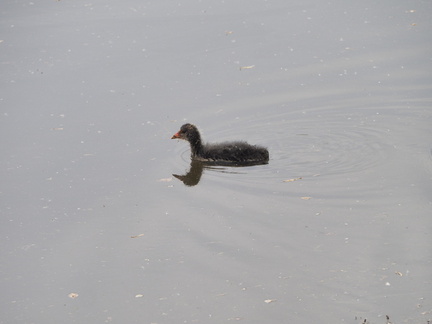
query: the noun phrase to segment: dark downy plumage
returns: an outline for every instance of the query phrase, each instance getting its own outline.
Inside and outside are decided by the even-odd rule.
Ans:
[[[251,145],[243,141],[225,142],[214,144],[203,144],[201,138],[200,134],[196,126],[188,123],[183,125],[177,133],[172,136],[172,139],[182,139],[187,141],[190,143],[191,151],[191,158],[197,160],[214,164],[229,165],[245,165],[264,164],[268,163],[269,157],[269,151],[264,147],[256,145]]]

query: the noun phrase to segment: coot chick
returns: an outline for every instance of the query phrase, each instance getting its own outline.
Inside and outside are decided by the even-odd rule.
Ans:
[[[183,125],[177,133],[172,136],[172,139],[182,139],[187,141],[190,143],[191,151],[191,159],[201,161],[208,163],[223,165],[249,165],[264,164],[268,163],[269,157],[269,151],[264,147],[255,145],[251,145],[243,141],[227,142],[212,144],[202,144],[200,133],[195,125],[187,123]]]

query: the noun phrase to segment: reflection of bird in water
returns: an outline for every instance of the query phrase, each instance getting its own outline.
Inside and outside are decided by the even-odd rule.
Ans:
[[[173,176],[182,181],[185,185],[190,186],[194,186],[198,184],[200,180],[201,176],[203,172],[203,168],[204,166],[202,162],[198,161],[192,161],[191,163],[191,167],[188,173],[184,175],[179,175],[173,174]]]
[[[183,125],[177,133],[172,136],[172,139],[182,139],[187,141],[190,143],[191,151],[191,159],[214,165],[228,165],[239,166],[248,165],[267,164],[269,159],[269,153],[267,149],[261,146],[255,145],[251,145],[245,142],[240,141],[232,142],[226,142],[214,144],[204,144],[202,143],[200,134],[196,126],[188,123]]]
[[[185,175],[181,175],[173,174],[173,176],[181,181],[188,186],[194,186],[198,184],[204,171],[205,170],[209,170],[215,172],[227,173],[234,174],[239,174],[244,172],[237,172],[239,171],[228,170],[227,167],[217,166],[210,164],[202,162],[203,161],[192,160],[191,162],[189,171]],[[231,167],[236,167],[236,165],[231,165]]]

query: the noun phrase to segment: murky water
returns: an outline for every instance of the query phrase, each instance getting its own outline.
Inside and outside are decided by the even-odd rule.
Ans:
[[[230,323],[428,323],[432,318],[431,180],[432,176],[432,69],[430,36],[432,5],[422,1],[395,1],[350,3],[329,2],[243,1],[234,3],[202,1],[158,2],[122,1],[70,2],[62,0],[44,3],[5,1],[1,6],[1,117],[1,204],[0,323]],[[234,168],[190,164],[188,144],[169,139],[185,121],[197,124],[205,141],[244,140],[270,148],[269,165]]]

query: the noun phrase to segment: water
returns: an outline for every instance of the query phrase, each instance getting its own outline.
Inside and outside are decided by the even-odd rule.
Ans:
[[[55,1],[46,3],[5,1],[1,6],[1,161],[1,244],[0,283],[2,290],[0,323],[87,323],[104,322],[155,323],[238,322],[251,323],[427,323],[431,318],[431,211],[432,145],[430,3],[395,1],[351,3],[331,2],[240,1],[235,3],[202,1],[144,2],[132,0],[119,3],[112,1],[80,2]],[[187,186],[173,175],[186,175],[191,169],[188,144],[169,139],[185,121],[197,124],[205,141],[244,140],[269,147],[270,164],[240,168],[218,167],[198,169],[198,180]]]

